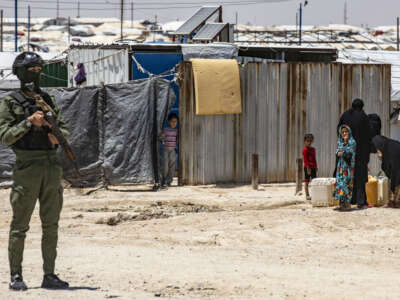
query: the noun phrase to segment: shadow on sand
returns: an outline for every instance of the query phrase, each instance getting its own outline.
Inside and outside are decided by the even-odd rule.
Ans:
[[[96,287],[78,286],[72,286],[65,289],[48,289],[46,290],[59,291],[70,291],[83,290],[92,291],[96,291],[100,289],[100,287]],[[40,286],[38,287],[32,287],[28,289],[43,289]]]

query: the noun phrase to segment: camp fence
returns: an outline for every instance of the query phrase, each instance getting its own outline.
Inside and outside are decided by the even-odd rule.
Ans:
[[[70,144],[77,158],[77,162],[82,176],[78,178],[71,164],[63,153],[59,151],[60,158],[64,171],[64,177],[75,185],[93,186],[100,183],[108,185],[158,183],[160,179],[160,150],[159,137],[168,113],[175,100],[175,95],[168,81],[157,78],[133,81],[127,83],[79,88],[47,89],[47,92],[55,97],[56,101],[62,112],[64,119],[69,126],[71,135]],[[0,181],[3,186],[11,183],[12,168],[15,161],[15,157],[11,149],[0,144]],[[1,99],[12,91],[0,91],[0,99]]]
[[[362,98],[365,103],[365,112],[370,113],[378,113],[382,119],[382,134],[389,136],[389,126],[391,69],[390,65],[380,64],[365,65],[332,63],[287,63],[265,62],[249,63],[240,67],[240,72],[243,114],[233,115],[196,115],[196,111],[192,64],[186,61],[181,67],[183,81],[180,85],[179,115],[180,119],[179,179],[182,184],[250,183],[251,179],[251,157],[253,153],[259,154],[259,183],[270,183],[293,182],[296,177],[296,159],[302,157],[303,139],[305,133],[313,133],[315,137],[314,145],[317,150],[318,172],[319,177],[331,177],[334,169],[337,138],[336,130],[339,118],[342,112],[351,107],[351,103],[354,98]],[[375,156],[371,155],[370,171],[374,175],[378,172],[378,164]]]

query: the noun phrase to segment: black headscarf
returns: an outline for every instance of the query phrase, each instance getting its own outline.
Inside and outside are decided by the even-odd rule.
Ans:
[[[362,110],[364,106],[364,101],[358,98],[356,99],[354,99],[352,103],[352,109],[356,111],[362,111]]]
[[[382,169],[385,173],[387,177],[391,180],[391,189],[394,193],[396,186],[400,185],[400,142],[379,135],[374,137],[372,141],[377,150],[379,150],[382,154]]]
[[[382,125],[381,119],[378,114],[368,114],[368,116],[370,124],[371,136],[372,138],[377,135],[381,135],[381,131]]]
[[[339,123],[338,128],[344,124],[349,126],[352,130],[353,136],[357,143],[356,154],[355,181],[355,185],[364,185],[368,180],[368,171],[367,166],[369,162],[369,158],[371,149],[371,133],[369,129],[370,125],[369,119],[363,110],[364,102],[360,99],[355,99],[352,104],[352,108],[343,113],[340,119]]]

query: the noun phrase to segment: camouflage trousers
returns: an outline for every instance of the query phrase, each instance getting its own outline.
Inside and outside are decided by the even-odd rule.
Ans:
[[[42,239],[41,243],[43,262],[43,269],[45,274],[49,274],[54,273],[55,261],[57,255],[58,225],[63,202],[63,190],[61,184],[62,168],[58,161],[55,150],[43,151],[39,150],[29,151],[14,150],[17,158],[13,174],[13,185],[10,197],[13,215],[10,227],[8,251],[11,275],[18,274],[22,274],[22,265],[25,237],[29,227],[30,220],[36,204],[39,199],[40,209],[40,217],[42,225]]]

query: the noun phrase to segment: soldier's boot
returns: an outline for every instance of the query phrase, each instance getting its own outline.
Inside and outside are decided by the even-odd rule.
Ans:
[[[19,291],[23,291],[27,290],[27,287],[23,280],[22,276],[20,274],[16,274],[11,276],[11,280],[9,286],[10,289],[12,290]]]
[[[66,282],[59,279],[57,275],[53,274],[45,274],[43,280],[41,287],[47,289],[67,289],[69,286],[70,285]]]

